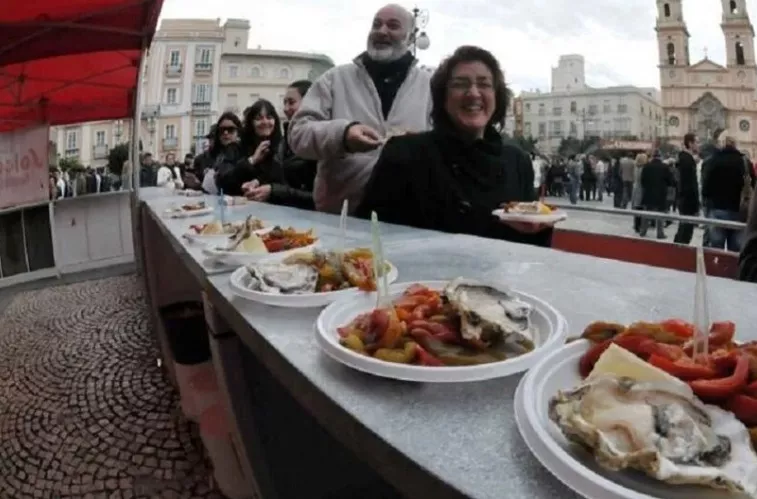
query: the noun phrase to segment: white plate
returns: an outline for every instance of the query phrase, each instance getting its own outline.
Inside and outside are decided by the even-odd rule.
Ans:
[[[200,197],[205,195],[205,193],[204,192],[191,189],[176,189],[174,192],[176,195],[190,197]]]
[[[702,487],[669,485],[646,476],[640,472],[631,471],[613,472],[600,467],[591,455],[569,443],[560,430],[548,417],[548,405],[550,398],[560,390],[573,388],[581,382],[578,368],[579,358],[588,350],[589,342],[584,339],[564,346],[541,358],[521,381],[516,392],[514,408],[516,420],[521,434],[532,452],[545,468],[571,489],[587,498],[620,499],[739,499],[744,497]]]
[[[213,248],[228,245],[231,241],[232,234],[197,234],[193,232],[187,232],[181,236],[190,242],[198,244],[203,244],[211,248]],[[253,232],[258,235],[263,235],[271,231],[275,227],[267,227]]]
[[[214,210],[210,206],[202,209],[196,210],[179,210],[167,209],[165,212],[166,216],[170,218],[184,218],[197,217],[204,216],[212,214]]]
[[[242,266],[258,262],[271,256],[271,253],[251,253],[219,250],[214,247],[206,247],[201,251],[210,259],[231,266]],[[314,249],[320,245],[317,239],[316,242],[308,246],[274,253],[274,255],[288,256],[299,251]]]
[[[241,267],[230,275],[230,286],[234,294],[246,299],[274,306],[294,308],[313,308],[325,306],[339,299],[356,295],[367,294],[356,288],[352,288],[329,292],[302,294],[275,294],[262,292],[249,289],[249,274],[245,267]],[[389,269],[387,279],[390,284],[397,280],[398,270],[388,261]],[[259,263],[280,261],[285,257],[275,253],[270,259],[263,259]]]
[[[376,303],[375,293],[357,295],[334,302],[321,312],[316,322],[316,340],[320,347],[332,358],[348,366],[361,371],[383,377],[415,382],[469,382],[509,376],[526,370],[538,361],[543,355],[561,347],[566,339],[568,328],[564,317],[553,307],[537,297],[516,291],[516,296],[534,306],[532,320],[539,332],[540,340],[536,349],[524,355],[500,362],[471,366],[456,366],[432,367],[391,363],[356,353],[340,345],[337,329],[346,325],[360,314],[374,310]],[[389,296],[393,300],[398,299],[408,287],[415,283],[400,283],[390,286]],[[449,281],[421,281],[416,283],[435,290],[442,290]]]
[[[553,224],[567,219],[567,213],[563,211],[559,210],[552,211],[550,214],[534,214],[512,213],[505,212],[503,209],[497,209],[492,212],[493,215],[497,216],[500,220],[505,221],[519,222],[538,223]]]

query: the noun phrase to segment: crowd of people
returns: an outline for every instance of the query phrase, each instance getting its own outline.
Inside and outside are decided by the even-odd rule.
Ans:
[[[719,136],[719,144],[701,148],[697,135],[690,133],[685,135],[682,149],[678,155],[663,156],[660,151],[645,153],[625,153],[617,157],[593,155],[575,155],[550,162],[543,158],[535,158],[533,162],[540,189],[547,195],[561,197],[566,195],[573,204],[579,201],[602,201],[604,193],[612,196],[614,207],[665,213],[676,211],[681,215],[694,216],[702,215],[718,220],[745,221],[748,202],[755,183],[757,169],[747,156],[739,151],[735,139],[725,130]],[[742,248],[743,231],[715,226],[705,227],[704,246],[738,252]],[[658,239],[666,239],[665,228],[673,222],[634,217],[634,230],[644,238],[653,224]],[[674,239],[675,243],[690,244],[694,232],[694,223],[680,223]]]

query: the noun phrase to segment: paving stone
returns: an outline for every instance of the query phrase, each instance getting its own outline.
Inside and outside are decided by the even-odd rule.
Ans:
[[[150,329],[144,294],[135,276],[124,276],[43,289],[19,294],[0,317],[0,421],[0,498],[123,498],[152,497],[222,499],[220,492],[207,489],[209,471],[203,460],[197,458],[201,453],[201,443],[195,426],[175,417],[178,397],[156,364],[157,348]],[[183,484],[181,491],[176,491],[176,482]]]

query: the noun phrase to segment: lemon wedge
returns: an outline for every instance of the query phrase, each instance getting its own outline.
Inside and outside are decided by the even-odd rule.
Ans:
[[[239,243],[236,250],[248,253],[268,253],[268,251],[263,240],[256,234],[253,233],[249,235],[251,236],[244,239]]]
[[[602,354],[593,369],[588,378],[590,379],[604,375],[610,375],[618,377],[627,377],[639,382],[659,382],[687,386],[683,382],[662,370],[649,364],[624,348],[611,344],[607,350]]]

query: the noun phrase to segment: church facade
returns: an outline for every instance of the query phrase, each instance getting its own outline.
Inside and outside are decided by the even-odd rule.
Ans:
[[[721,0],[723,10],[721,26],[726,44],[726,61],[724,66],[711,60],[705,55],[704,59],[692,64],[689,58],[689,43],[690,35],[683,17],[682,0],[657,0],[658,15],[656,29],[658,39],[661,94],[661,102],[664,114],[664,134],[673,143],[680,145],[686,132],[696,132],[701,140],[711,138],[718,131],[726,129],[737,139],[739,149],[750,154],[751,158],[757,158],[757,68],[755,61],[754,30],[746,9],[746,0]]]

